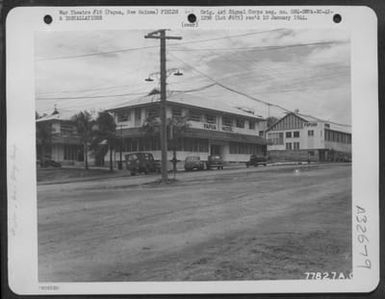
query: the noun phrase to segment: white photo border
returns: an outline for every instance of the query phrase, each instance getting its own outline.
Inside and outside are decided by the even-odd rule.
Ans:
[[[39,31],[110,30],[149,29],[159,28],[182,29],[181,24],[186,21],[187,14],[193,12],[199,16],[200,7],[177,7],[181,13],[174,15],[139,15],[123,18],[110,15],[99,21],[75,22],[55,22],[61,9],[70,9],[81,10],[83,7],[23,7],[11,9],[7,17],[6,22],[7,152],[8,210],[8,278],[10,287],[13,292],[24,295],[43,294],[158,294],[263,293],[369,292],[375,289],[379,282],[379,188],[378,91],[377,50],[377,18],[375,12],[366,6],[327,6],[343,16],[343,22],[337,26],[351,31],[351,73],[352,107],[352,190],[352,209],[353,280],[298,280],[187,282],[107,282],[85,283],[38,283],[37,243],[37,211],[35,147],[35,85],[34,62],[34,34]],[[186,30],[232,29],[237,30],[254,28],[259,25],[268,28],[333,28],[332,16],[328,15],[311,16],[306,22],[283,22],[279,21],[259,23],[221,21],[207,24],[201,21],[198,28],[186,28]],[[360,235],[356,228],[362,221],[362,212],[366,215],[367,237],[370,241],[367,246],[372,269],[361,268],[362,262]],[[286,7],[276,7],[261,6],[260,9],[269,9],[318,8],[314,6]],[[48,14],[53,17],[54,22],[48,26],[43,21],[43,17]],[[150,7],[129,7],[136,10]],[[203,7],[214,10],[218,7]]]

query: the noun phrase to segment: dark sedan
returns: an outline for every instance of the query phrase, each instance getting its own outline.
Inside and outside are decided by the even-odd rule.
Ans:
[[[200,160],[200,157],[198,156],[188,156],[190,157],[186,157],[185,161],[185,165],[184,166],[186,171],[199,170],[203,170],[204,168],[204,162]]]
[[[250,159],[247,163],[246,161],[246,167],[253,166],[258,166],[262,165],[266,166],[267,164],[267,160],[268,160],[267,156],[260,155],[262,156],[256,155],[252,155],[251,154]]]
[[[217,155],[212,155],[208,157],[207,165],[207,169],[217,168],[218,170],[222,169],[223,171],[224,162],[221,156]]]

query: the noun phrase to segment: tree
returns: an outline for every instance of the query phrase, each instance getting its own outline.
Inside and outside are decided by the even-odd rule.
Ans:
[[[168,126],[170,134],[169,135],[170,143],[170,147],[173,152],[173,170],[175,175],[176,169],[176,162],[177,164],[176,154],[178,146],[181,144],[181,140],[184,132],[189,126],[188,121],[188,117],[186,116],[175,116],[170,119],[168,119]]]
[[[167,119],[168,143],[168,150],[173,150],[173,160],[176,161],[176,155],[177,149],[180,144],[183,133],[189,126],[187,119],[187,116],[175,116]],[[145,120],[143,127],[145,131],[145,136],[152,138],[159,135],[160,125],[160,121],[158,117],[150,116]],[[174,162],[174,172],[176,165]]]
[[[80,112],[72,117],[73,122],[74,121],[77,132],[81,138],[81,142],[83,146],[84,153],[85,169],[88,169],[88,150],[89,146],[92,141],[92,137],[93,132],[92,129],[94,125],[94,122],[91,115],[88,111],[82,111],[84,112]]]
[[[116,125],[113,117],[110,113],[106,112],[99,112],[97,118],[95,122],[95,132],[94,130],[95,135],[92,143],[94,149],[99,148],[101,143],[105,143],[108,147],[110,155],[110,171],[113,171],[112,151],[114,148],[117,140],[116,135]]]
[[[44,167],[44,162],[47,151],[51,148],[52,140],[52,127],[50,122],[48,121],[39,121],[41,122],[36,122],[36,141],[37,149],[40,153],[40,163],[41,167]]]
[[[267,123],[267,128],[270,128],[273,124],[279,120],[279,119],[273,116],[271,116],[266,119]]]

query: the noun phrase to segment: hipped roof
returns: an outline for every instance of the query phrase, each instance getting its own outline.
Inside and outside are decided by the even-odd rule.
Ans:
[[[199,109],[205,109],[225,113],[242,116],[259,120],[264,120],[264,118],[260,116],[254,114],[228,105],[222,102],[211,100],[211,99],[198,96],[188,93],[175,93],[167,96],[167,102],[175,104],[183,105],[193,107]],[[148,95],[136,98],[136,99],[127,101],[116,106],[111,107],[108,111],[115,111],[126,108],[130,108],[138,106],[148,105],[152,103],[156,103],[160,102],[160,97],[159,93],[154,95]]]

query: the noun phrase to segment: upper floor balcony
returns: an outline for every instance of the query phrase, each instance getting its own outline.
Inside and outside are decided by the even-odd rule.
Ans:
[[[211,111],[206,111],[198,109],[188,109],[172,107],[167,107],[166,115],[167,119],[181,117],[185,120],[188,127],[212,131],[219,131],[238,134],[253,135],[264,137],[264,132],[266,128],[266,121],[258,118],[240,116],[220,113],[221,112],[215,113]],[[148,118],[159,118],[159,108],[137,108],[133,109],[128,109],[114,112],[117,129],[135,128],[142,127]]]

